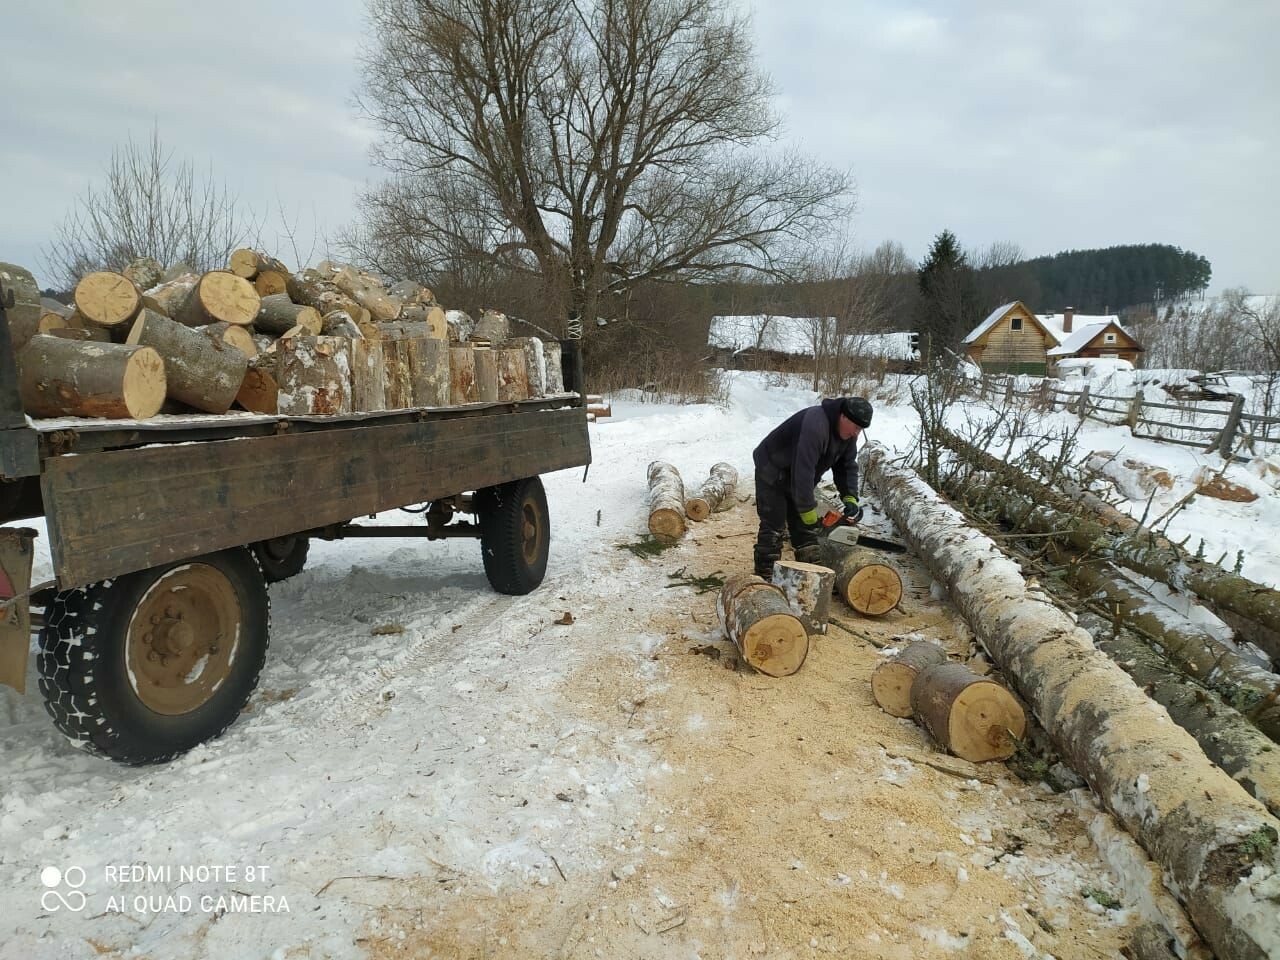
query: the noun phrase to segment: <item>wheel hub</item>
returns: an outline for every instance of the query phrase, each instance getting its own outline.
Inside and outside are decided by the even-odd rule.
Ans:
[[[163,715],[179,715],[193,711],[208,701],[229,675],[238,646],[241,611],[235,588],[223,572],[211,566],[196,563],[178,567],[163,574],[142,597],[129,624],[125,652],[129,682],[142,704]]]

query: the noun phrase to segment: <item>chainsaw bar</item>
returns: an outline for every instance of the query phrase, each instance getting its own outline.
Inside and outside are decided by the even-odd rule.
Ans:
[[[903,544],[893,541],[858,532],[853,526],[843,526],[832,530],[826,537],[833,542],[891,553],[901,554],[907,552],[907,547]]]

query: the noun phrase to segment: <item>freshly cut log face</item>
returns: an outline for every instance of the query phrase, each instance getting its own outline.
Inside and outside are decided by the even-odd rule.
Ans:
[[[811,635],[827,633],[835,576],[834,571],[828,567],[797,561],[779,561],[774,564],[773,584],[783,591],[790,607]]]
[[[262,270],[269,270],[276,271],[284,275],[288,275],[289,271],[280,261],[252,249],[242,248],[234,251],[231,255],[229,261],[229,270],[234,274],[247,280],[254,280]]]
[[[200,332],[219,340],[237,349],[250,359],[258,355],[259,349],[251,332],[245,327],[220,322],[197,328]]]
[[[732,495],[738,481],[738,473],[731,464],[721,462],[712,466],[708,479],[703,482],[697,494],[686,502],[686,509],[689,519],[700,522],[706,519],[714,512],[728,509],[732,502]]]
[[[149,347],[78,341],[36,334],[19,356],[19,385],[25,411],[35,417],[80,416],[84,417],[145,419],[156,414],[164,402],[166,390],[165,366],[159,355]]]
[[[871,683],[874,700],[884,711],[895,717],[908,718],[912,716],[911,687],[917,675],[925,668],[946,662],[946,653],[939,645],[926,641],[916,641],[907,645],[893,658],[879,665],[873,673]]]
[[[776,677],[789,676],[799,670],[808,654],[808,634],[803,624],[791,611],[781,590],[754,575],[740,574],[727,579],[718,599],[717,612],[727,635],[733,641],[743,660],[759,672]]]
[[[897,571],[872,551],[823,540],[823,546],[826,563],[836,571],[837,592],[852,609],[866,616],[880,616],[895,608],[901,600],[902,588],[901,578]]]
[[[684,536],[686,528],[684,486],[678,470],[672,464],[661,461],[654,461],[649,464],[647,471],[649,509],[648,528],[653,537],[667,543],[674,543]]]
[[[995,682],[977,675],[961,663],[942,663],[924,668],[918,673],[911,687],[911,711],[938,743],[958,757],[974,762],[1008,758],[1015,752],[1015,739],[1024,738],[1026,727],[1025,715],[1010,692]]]
[[[143,310],[129,332],[127,343],[151,347],[164,361],[167,383],[167,396],[196,409],[211,413],[225,413],[234,402],[244,380],[248,359],[242,351],[218,338],[209,336],[201,330],[187,327],[151,311]]]
[[[257,318],[261,305],[261,297],[247,280],[225,271],[217,271],[204,274],[195,285],[181,307],[172,315],[174,319],[188,326],[202,326],[210,323],[221,322],[242,326],[250,325]]]
[[[87,275],[77,284],[74,295],[77,310],[89,322],[108,328],[127,324],[135,318],[142,307],[141,294],[137,286],[122,274],[108,272],[96,272]]]
[[[287,280],[289,275],[284,272],[273,270],[263,270],[253,280],[254,289],[262,296],[278,295],[287,293]]]

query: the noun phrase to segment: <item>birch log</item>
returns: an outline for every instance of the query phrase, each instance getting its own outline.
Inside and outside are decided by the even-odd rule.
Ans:
[[[944,662],[924,667],[914,678],[910,691],[911,712],[938,744],[956,756],[975,763],[1010,758],[1015,750],[1016,740],[1024,738],[1026,727],[1025,715],[1012,694],[993,680],[978,676],[962,663]]]
[[[873,698],[880,708],[894,717],[907,718],[912,717],[911,696],[911,686],[917,676],[924,668],[946,662],[946,652],[937,644],[922,640],[909,643],[894,657],[880,664],[872,674],[871,685]]]
[[[168,397],[201,411],[219,414],[224,413],[232,406],[243,382],[249,360],[242,351],[222,340],[144,309],[134,322],[126,343],[153,348],[165,364]]]
[[[546,382],[546,395],[551,396],[559,395],[565,392],[562,361],[562,348],[559,341],[550,340],[543,343],[545,360]]]
[[[25,411],[33,417],[79,416],[84,417],[145,419],[156,414],[164,403],[166,388],[164,363],[156,352],[148,347],[71,340],[47,335],[34,335],[18,357],[19,389]]]
[[[769,676],[780,677],[794,674],[803,664],[808,652],[808,635],[803,624],[792,612],[781,590],[756,575],[740,574],[727,579],[718,597],[717,612],[722,626],[744,661],[756,670]]]
[[[898,606],[902,596],[902,582],[897,570],[886,562],[875,551],[822,539],[823,562],[835,570],[837,594],[855,611],[865,616],[881,616]]]
[[[278,349],[279,414],[295,416],[345,414],[351,412],[351,357],[350,342],[343,338],[333,337],[298,336],[280,342]]]
[[[827,567],[796,561],[777,561],[774,566],[772,581],[783,593],[791,609],[804,625],[807,632],[812,635],[826,635],[828,627],[835,576],[834,571]]]
[[[1090,636],[1023,579],[1019,567],[907,469],[891,463],[883,446],[872,444],[860,456],[864,472],[893,520],[950,595],[992,658],[1033,709],[1059,751],[1163,869],[1202,934],[1219,957],[1261,960],[1280,951],[1280,932],[1272,890],[1280,863],[1277,823],[1260,803],[1205,757],[1192,737],[1171,721],[1115,664],[1093,646]]]
[[[703,482],[696,495],[686,502],[686,511],[689,519],[699,522],[708,518],[712,513],[728,509],[732,504],[732,496],[738,481],[738,473],[731,464],[720,462],[712,466],[708,479]]]
[[[462,347],[451,347],[449,351],[450,373],[450,403],[454,406],[473,403],[479,399],[475,378],[475,364],[473,347],[466,346]]]
[[[487,347],[474,347],[475,381],[478,401],[488,403],[498,402],[498,370],[497,359],[494,351]]]
[[[648,528],[653,537],[667,543],[673,543],[682,538],[686,530],[684,489],[682,479],[674,466],[661,460],[649,463],[647,470],[649,516]]]

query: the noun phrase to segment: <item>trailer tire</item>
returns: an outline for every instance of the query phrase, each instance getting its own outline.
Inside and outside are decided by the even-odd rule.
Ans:
[[[291,578],[303,570],[308,556],[310,539],[302,535],[293,535],[255,543],[251,546],[267,583],[275,583]]]
[[[251,550],[240,547],[160,566],[58,593],[46,611],[46,624],[39,635],[39,685],[47,711],[60,731],[85,750],[130,765],[164,762],[221,733],[235,721],[258,682],[268,647],[270,608],[264,577]]]
[[[485,571],[491,585],[497,592],[509,595],[524,595],[537,588],[544,578],[549,554],[550,527],[546,496],[540,477],[534,476],[477,491],[474,503],[479,522]]]

